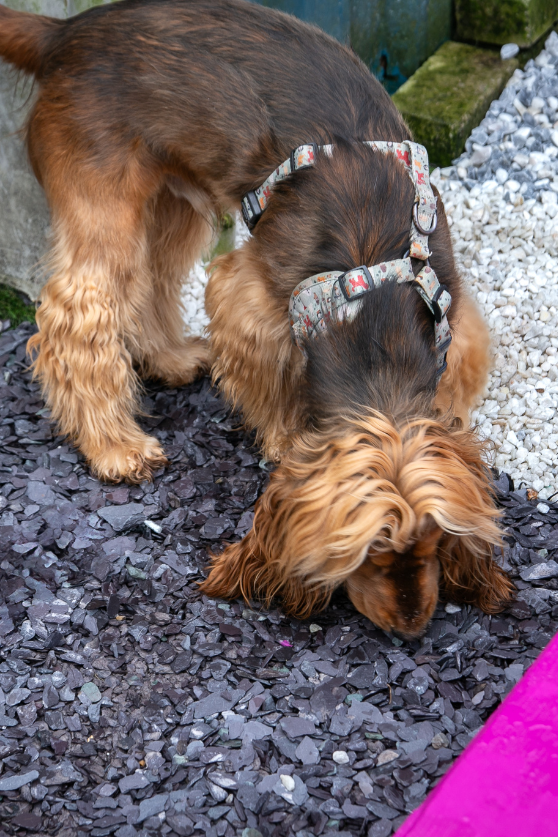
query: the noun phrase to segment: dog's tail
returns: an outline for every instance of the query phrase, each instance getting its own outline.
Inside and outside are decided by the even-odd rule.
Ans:
[[[51,43],[65,21],[40,15],[15,11],[0,4],[0,57],[24,72],[40,77],[44,61],[50,50]]]

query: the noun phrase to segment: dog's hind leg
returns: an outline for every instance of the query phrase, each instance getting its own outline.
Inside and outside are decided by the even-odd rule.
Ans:
[[[146,306],[142,316],[141,333],[131,349],[134,358],[139,364],[142,375],[160,378],[173,387],[188,384],[196,377],[210,368],[212,357],[208,341],[200,337],[187,335],[181,296],[182,287],[193,264],[210,242],[213,232],[213,225],[193,208],[190,202],[171,193],[167,186],[163,186],[149,210],[148,241],[152,281],[149,292],[145,298]]]
[[[151,284],[145,226],[145,204],[157,187],[157,174],[132,157],[118,177],[102,175],[97,170],[64,159],[64,170],[50,168],[43,179],[51,207],[54,237],[51,261],[52,274],[43,290],[37,316],[39,331],[30,341],[29,350],[34,357],[34,372],[41,382],[47,404],[61,431],[71,437],[85,455],[93,470],[102,480],[139,482],[150,478],[153,472],[166,462],[161,446],[156,439],[145,434],[135,422],[134,415],[138,410],[138,383],[127,344],[127,336],[141,334],[141,318],[145,309],[145,295]]]

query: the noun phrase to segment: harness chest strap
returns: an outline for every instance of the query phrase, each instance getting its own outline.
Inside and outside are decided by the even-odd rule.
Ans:
[[[382,141],[370,141],[363,143],[381,153],[394,155],[406,168],[415,186],[415,200],[413,208],[408,257],[378,264],[370,267],[361,266],[345,272],[335,271],[321,273],[304,280],[293,291],[289,306],[291,330],[294,342],[304,352],[305,341],[325,331],[330,323],[354,319],[361,307],[361,297],[388,280],[404,283],[411,282],[434,316],[435,347],[437,355],[437,380],[446,368],[446,354],[452,339],[447,314],[451,304],[451,296],[446,286],[440,284],[428,261],[430,253],[427,237],[435,231],[437,221],[436,200],[430,184],[427,150],[422,146],[409,141],[398,143]],[[242,201],[243,218],[252,230],[268,205],[274,184],[283,180],[295,171],[314,165],[319,152],[331,156],[335,147],[331,145],[304,144],[298,147],[267,179],[259,188],[245,195]],[[426,264],[415,278],[411,258],[422,260]]]
[[[291,331],[295,344],[303,351],[306,340],[326,331],[331,323],[345,320],[352,321],[360,310],[363,296],[388,281],[412,283],[434,316],[435,347],[437,356],[437,376],[441,376],[446,367],[446,355],[452,339],[446,314],[451,306],[451,295],[445,286],[440,284],[433,269],[427,264],[415,277],[410,257],[378,264],[371,267],[361,266],[345,272],[334,271],[317,274],[302,281],[294,290],[290,300],[289,309]]]

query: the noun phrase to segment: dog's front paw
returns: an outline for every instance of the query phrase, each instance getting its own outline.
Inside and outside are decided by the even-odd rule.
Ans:
[[[167,465],[168,461],[160,444],[155,438],[145,435],[141,442],[135,441],[129,445],[122,443],[110,447],[98,455],[90,458],[90,467],[99,479],[106,482],[117,482],[124,481],[134,484],[152,480],[154,472]]]

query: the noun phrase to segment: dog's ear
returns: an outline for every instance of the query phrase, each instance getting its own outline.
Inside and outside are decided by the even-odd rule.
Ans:
[[[210,597],[232,599],[242,596],[248,603],[259,587],[258,579],[264,570],[265,562],[253,536],[253,531],[250,531],[241,542],[227,546],[221,554],[213,554],[210,567],[210,571],[205,581],[200,584],[201,592]]]
[[[434,472],[424,474],[417,488],[413,506],[417,512],[421,508],[420,520],[426,510],[443,532],[438,551],[442,571],[441,586],[446,596],[460,602],[475,604],[488,613],[500,612],[513,597],[514,585],[493,558],[493,548],[501,544],[502,532],[497,522],[501,515],[496,506],[490,476],[482,457],[483,447],[473,433],[454,423],[441,435],[433,434],[431,451],[437,463],[436,480],[439,486],[438,494],[431,489],[423,494],[425,484],[434,480]]]
[[[242,596],[247,603],[254,598],[269,607],[275,597],[280,598],[283,611],[296,618],[304,619],[325,607],[331,597],[333,587],[328,588],[322,585],[311,585],[295,572],[286,572],[285,563],[282,559],[283,543],[277,527],[273,525],[272,509],[274,492],[271,487],[258,502],[253,527],[240,543],[228,545],[222,553],[213,556],[208,577],[199,587],[206,596],[219,598],[232,599]]]
[[[512,600],[515,589],[513,583],[503,569],[494,561],[492,544],[475,535],[462,537],[447,534],[440,544],[439,555],[442,571],[441,586],[446,598],[459,602],[473,604],[479,607],[486,613],[498,613]]]

